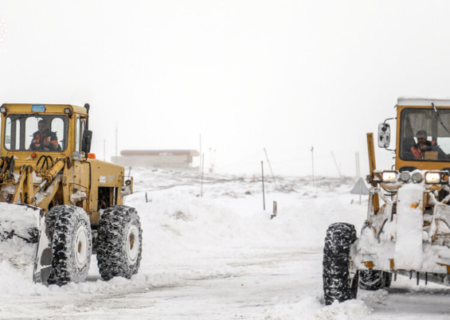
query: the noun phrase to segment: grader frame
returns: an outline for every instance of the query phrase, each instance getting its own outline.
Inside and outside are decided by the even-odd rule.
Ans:
[[[387,170],[377,170],[376,166],[373,133],[367,134],[370,173],[367,177],[367,181],[371,186],[369,193],[367,216],[359,237],[354,226],[344,222],[335,223],[329,226],[325,240],[323,265],[324,291],[326,305],[356,298],[358,287],[365,290],[376,290],[390,286],[392,278],[396,279],[397,273],[415,277],[418,284],[421,279],[446,285],[450,284],[450,128],[450,100],[430,99],[410,99],[400,98],[396,104],[397,117],[388,119],[379,125],[378,136],[378,146],[395,153],[395,165]],[[396,145],[395,150],[389,150],[391,120],[397,120]]]

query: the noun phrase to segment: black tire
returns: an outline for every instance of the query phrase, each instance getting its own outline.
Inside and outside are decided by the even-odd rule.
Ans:
[[[365,290],[371,291],[375,291],[380,289],[383,287],[384,283],[384,274],[382,271],[374,270],[360,270],[360,277],[359,288]]]
[[[49,284],[64,285],[70,282],[84,282],[88,274],[92,250],[92,238],[89,217],[82,208],[70,205],[64,205],[52,208],[49,213],[49,233],[51,234],[52,248],[52,265],[48,281]]]
[[[385,282],[384,287],[389,288],[391,286],[393,274],[389,272],[384,272],[385,280]]]
[[[350,270],[351,264],[350,257],[350,246],[357,240],[355,226],[345,223],[336,223],[329,226],[326,234],[323,261],[323,280],[325,304],[329,305],[336,301],[343,302],[352,299],[356,299],[358,287],[358,271],[351,280]]]
[[[376,291],[385,287],[390,287],[392,279],[392,274],[388,272],[373,270],[360,270],[360,279],[359,288],[364,290],[371,291]]]
[[[115,277],[122,277],[130,279],[132,275],[137,273],[139,268],[142,255],[142,232],[139,217],[134,208],[125,206],[115,206],[105,210],[101,215],[98,232],[97,253],[98,266],[101,277],[105,280],[109,280]]]
[[[50,210],[47,217],[47,223],[49,234],[50,239],[54,238],[53,237],[53,234],[56,222],[57,219],[60,213],[64,211],[64,206],[57,206],[50,209]]]
[[[391,274],[382,271],[374,270],[360,270],[359,273],[360,278],[359,279],[359,288],[364,290],[371,291],[375,291],[387,286],[390,287]],[[369,227],[369,224],[366,220],[362,228],[361,233],[362,234],[364,233],[365,229]]]

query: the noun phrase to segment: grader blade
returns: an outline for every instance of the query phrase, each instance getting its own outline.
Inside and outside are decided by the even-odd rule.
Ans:
[[[4,242],[5,241],[15,242],[17,240],[21,240],[28,244],[35,244],[38,242],[39,234],[39,219],[40,209],[29,205],[19,204],[12,204],[0,202],[0,241]]]
[[[33,206],[22,204],[13,204],[0,202],[0,248],[2,249],[0,255],[0,260],[7,260],[15,266],[21,268],[33,265],[33,281],[46,284],[51,266],[52,253],[47,224],[47,217],[42,209]]]

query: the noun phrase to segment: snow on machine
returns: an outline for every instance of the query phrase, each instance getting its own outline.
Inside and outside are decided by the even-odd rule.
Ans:
[[[370,168],[370,174],[366,179],[371,185],[367,217],[358,239],[354,226],[346,223],[335,223],[329,226],[326,234],[323,261],[323,278],[325,302],[328,305],[336,301],[342,302],[356,297],[358,288],[369,290],[375,290],[390,286],[392,278],[400,274],[415,278],[418,284],[420,280],[448,285],[450,281],[450,188],[449,184],[450,162],[450,100],[410,99],[398,99],[397,108],[397,117],[389,119],[379,125],[378,136],[378,146],[395,153],[395,164],[392,169],[376,170],[372,133],[368,134],[368,144]],[[388,121],[397,120],[395,150],[389,150],[391,131]]]
[[[118,276],[129,278],[138,271],[141,259],[142,235],[139,218],[135,209],[123,205],[123,197],[132,193],[133,181],[131,177],[126,177],[123,167],[94,159],[95,155],[90,153],[92,133],[89,129],[89,104],[85,108],[69,105],[3,104],[0,108],[2,120],[0,171],[0,260],[7,260],[20,267],[30,263],[33,267],[33,281],[61,285],[71,282],[82,282],[87,278],[92,253],[97,253],[98,266],[101,277],[106,280]]]

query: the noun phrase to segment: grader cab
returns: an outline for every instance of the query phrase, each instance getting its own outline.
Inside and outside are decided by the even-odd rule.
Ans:
[[[2,119],[0,174],[0,237],[2,248],[16,246],[19,256],[22,250],[33,253],[29,260],[33,265],[33,278],[35,282],[62,285],[72,282],[80,282],[86,279],[92,253],[96,253],[101,277],[106,280],[118,276],[129,278],[138,271],[141,258],[142,234],[138,215],[134,208],[124,206],[124,197],[133,192],[133,178],[126,175],[123,167],[95,159],[95,155],[90,153],[92,133],[89,129],[89,104],[84,107],[65,105],[3,104],[0,108]]]
[[[390,286],[392,278],[400,274],[415,278],[418,285],[421,279],[426,283],[430,281],[446,285],[450,283],[450,188],[449,184],[450,162],[450,100],[428,99],[399,99],[396,107],[397,117],[385,120],[379,127],[377,140],[379,147],[387,149],[395,154],[395,165],[387,170],[377,170],[375,161],[373,135],[368,133],[368,142],[370,173],[366,180],[371,184],[367,217],[358,240],[354,226],[346,223],[334,223],[328,229],[324,247],[323,273],[325,300],[326,304],[355,298],[358,289],[375,290]],[[389,150],[391,135],[391,128],[388,122],[397,120],[395,149]]]

